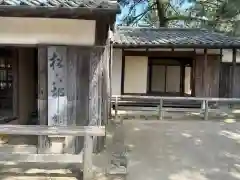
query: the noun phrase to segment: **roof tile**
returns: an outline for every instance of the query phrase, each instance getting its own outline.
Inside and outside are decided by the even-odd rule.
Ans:
[[[53,6],[60,7],[79,8],[77,7],[94,8],[100,8],[115,9],[119,9],[119,8],[118,4],[113,1],[113,2],[110,0],[0,0],[0,6],[2,5],[13,6],[17,6],[21,5],[24,6],[41,6],[51,7]]]
[[[198,29],[162,28],[156,29],[158,28],[151,28],[129,27],[118,27],[114,35],[114,47],[138,47],[142,46],[171,47],[201,47],[205,46],[211,48],[219,47],[220,48],[240,48],[240,39],[236,37],[229,36],[219,33],[209,31],[202,29]]]

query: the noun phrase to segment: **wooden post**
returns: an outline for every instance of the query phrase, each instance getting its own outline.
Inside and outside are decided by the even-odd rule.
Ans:
[[[185,73],[185,64],[181,63],[180,70],[181,71],[180,74],[180,92],[183,97],[185,93],[185,79],[184,81]]]
[[[204,102],[205,106],[204,113],[204,120],[208,120],[208,100],[205,100]]]
[[[80,126],[89,124],[89,69],[90,64],[89,60],[91,47],[82,48],[84,47],[77,47],[76,50],[77,56],[78,58],[76,64],[77,62],[77,69],[76,76],[77,74],[76,81],[77,79],[76,86],[76,96],[77,100],[76,105],[76,125]],[[84,145],[84,138],[80,137],[75,137],[76,141],[76,148],[75,146],[76,153],[80,153]],[[72,51],[69,51],[69,56],[71,52]]]
[[[102,47],[94,47],[91,49],[90,58],[90,66],[89,71],[90,69],[89,80],[89,125],[94,126],[101,124],[101,115],[99,109],[101,106],[99,102],[99,95],[100,90],[99,86],[101,75],[102,77],[101,67],[101,63],[102,57],[104,53],[104,48]],[[94,137],[94,152],[97,152],[98,150],[98,143],[97,138]]]
[[[38,120],[40,125],[47,125],[48,119],[48,75],[47,56],[47,47],[39,47],[38,50]],[[48,138],[48,136],[38,136],[38,153],[47,153],[50,147],[50,142]]]
[[[201,106],[202,111],[206,110],[205,109],[205,101],[202,101]]]
[[[204,91],[203,94],[204,92],[203,96],[206,97],[208,96],[208,85],[207,81],[208,77],[207,75],[208,75],[207,71],[208,65],[208,60],[207,49],[204,49],[204,58],[203,73],[203,87]]]
[[[236,49],[233,49],[232,54],[232,64],[231,79],[231,83],[230,87],[231,91],[230,90],[231,96],[230,95],[231,98],[235,97],[234,86],[235,77],[236,67]]]
[[[160,99],[159,110],[159,120],[162,120],[163,118],[163,99]]]
[[[93,145],[93,137],[87,134],[85,135],[84,146],[84,156],[83,161],[84,165],[83,170],[83,180],[92,180],[93,176],[92,167],[92,161]]]
[[[14,116],[18,117],[19,115],[19,64],[18,53],[17,49],[13,48],[15,49],[12,49],[13,57],[11,57],[12,59],[12,65],[13,81],[13,102],[12,100],[13,106],[13,116]]]
[[[108,109],[109,117],[112,118],[112,114],[111,112],[112,108],[112,104],[111,100],[112,96],[112,87],[111,89],[112,85],[112,67],[113,51],[113,45],[111,41],[110,44],[110,51],[109,62],[108,67],[109,65],[109,72],[108,77],[109,75],[109,81],[110,93],[108,99],[108,104],[109,102]]]
[[[77,114],[76,116],[77,111],[78,111],[76,106],[77,100],[77,89],[76,85],[78,76],[77,73],[77,69],[78,53],[77,55],[78,49],[75,47],[68,47],[67,52],[66,58],[67,60],[66,66],[67,72],[66,82],[67,100],[67,122],[66,124],[70,126],[72,125],[76,125],[76,124]],[[68,137],[65,137],[65,145],[64,152],[66,152],[70,154],[74,154],[76,152],[75,147],[75,141],[77,137],[70,136],[66,136]]]
[[[118,112],[118,96],[116,96],[115,99],[115,120],[117,120]]]
[[[207,49],[204,49],[204,59],[202,73],[202,77],[203,75],[202,79],[203,91],[202,95],[203,97],[207,97],[208,93],[207,94],[208,90],[207,77],[207,66],[208,60],[207,53]],[[205,104],[203,101],[201,109],[204,110],[206,109]]]

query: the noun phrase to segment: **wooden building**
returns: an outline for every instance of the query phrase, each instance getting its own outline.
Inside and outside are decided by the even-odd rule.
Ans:
[[[27,124],[32,121],[32,115],[34,111],[38,116],[38,123],[42,125],[58,126],[75,125],[103,125],[107,120],[107,113],[109,86],[109,77],[108,66],[110,54],[109,47],[109,30],[115,22],[115,16],[120,10],[117,3],[105,0],[78,1],[74,0],[62,1],[58,0],[52,1],[27,0],[21,1],[7,0],[9,1],[0,1],[0,95],[1,116],[16,117],[19,124]],[[53,145],[50,141],[49,137],[40,137],[39,142],[43,150]],[[68,144],[70,148],[65,151],[76,151],[74,144],[80,142],[76,140],[71,140],[72,146]],[[59,147],[52,151],[58,150],[63,151]],[[70,139],[66,139],[66,143],[70,143]]]
[[[240,97],[240,81],[238,81],[239,71],[240,55],[237,51],[240,46],[240,40],[235,37],[231,37],[221,34],[200,29],[172,29],[164,28],[156,29],[152,28],[128,27],[118,27],[114,33],[112,72],[112,95],[132,95],[177,96],[210,97]]]

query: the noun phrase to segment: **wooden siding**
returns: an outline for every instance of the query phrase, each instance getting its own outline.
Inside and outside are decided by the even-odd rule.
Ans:
[[[195,93],[196,97],[218,97],[219,95],[219,80],[220,64],[220,60],[219,56],[209,56],[208,55],[207,60],[206,79],[206,88],[204,89],[203,83],[203,79],[204,75],[203,72],[204,60],[204,56],[196,56],[194,71],[195,71]]]
[[[220,97],[230,97],[231,93],[231,91],[230,93],[231,87],[232,71],[232,64],[230,63],[221,63],[220,83],[219,94]],[[240,83],[238,78],[238,74],[240,74],[240,64],[237,64],[235,71],[235,74],[233,86],[233,97],[236,98],[240,98]]]

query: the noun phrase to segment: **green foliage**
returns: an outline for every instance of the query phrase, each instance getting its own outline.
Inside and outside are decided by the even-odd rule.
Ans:
[[[118,0],[122,6],[129,6],[129,12],[122,20],[124,25],[137,25],[141,21],[148,25],[157,27],[161,26],[168,27],[178,26],[193,27],[205,28],[210,29],[217,31],[222,31],[236,35],[240,35],[240,0],[166,0]],[[147,5],[140,14],[136,14],[136,6],[142,3],[147,3]],[[184,9],[183,6],[187,2],[193,4],[188,9]]]
[[[188,10],[188,16],[203,17],[204,17],[205,21],[194,21],[198,23],[198,26],[206,28],[215,30],[216,31],[223,31],[235,35],[239,32],[238,31],[240,12],[240,1],[238,0],[194,0],[194,5],[190,8]],[[191,22],[192,26],[196,26],[194,22]]]

